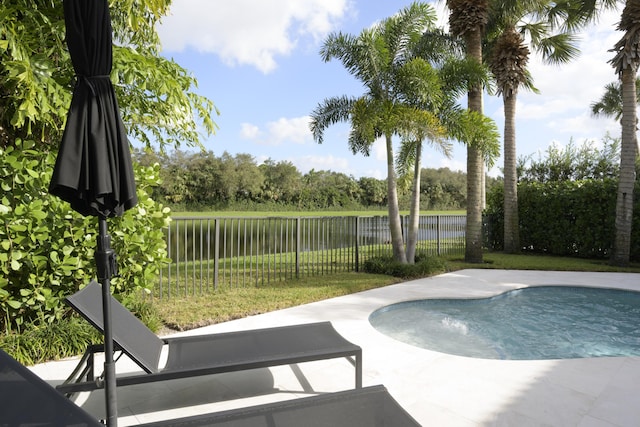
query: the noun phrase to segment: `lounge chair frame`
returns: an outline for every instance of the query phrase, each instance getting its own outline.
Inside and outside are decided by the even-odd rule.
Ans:
[[[362,388],[362,349],[345,339],[335,330],[330,322],[323,322],[205,335],[160,339],[114,298],[111,297],[114,348],[125,354],[143,369],[144,373],[118,377],[116,381],[117,386],[122,386],[244,370],[292,364],[343,357],[347,358],[355,367],[355,388]],[[68,379],[56,389],[68,395],[79,392],[105,388],[101,377],[95,375],[95,355],[104,351],[102,345],[92,345],[87,350]],[[93,280],[89,285],[66,299],[67,303],[95,327],[103,333],[103,322],[100,284]],[[168,356],[165,366],[159,366],[164,345],[168,347]]]
[[[206,426],[227,427],[297,427],[302,425],[309,427],[419,427],[419,423],[414,419],[393,399],[384,386],[379,385],[344,391],[288,400],[194,416],[144,424],[139,427],[202,427]],[[40,425],[88,427],[104,427],[95,417],[65,397],[31,371],[0,349],[0,400],[3,406],[0,412],[0,426],[18,427]]]

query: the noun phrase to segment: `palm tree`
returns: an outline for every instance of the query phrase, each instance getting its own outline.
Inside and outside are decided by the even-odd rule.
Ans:
[[[387,165],[387,182],[389,223],[394,260],[407,263],[399,211],[392,139],[408,123],[418,123],[422,116],[418,109],[408,105],[402,101],[402,93],[398,89],[398,75],[402,72],[410,73],[412,69],[402,67],[424,31],[435,26],[436,18],[435,10],[429,5],[416,2],[371,28],[363,30],[358,37],[340,33],[331,33],[325,41],[320,53],[325,63],[335,58],[340,60],[348,71],[361,81],[366,89],[366,93],[359,97],[335,97],[326,99],[312,112],[310,125],[315,141],[322,144],[324,130],[330,125],[343,121],[351,122],[351,130],[348,143],[353,153],[369,154],[370,147],[377,138],[384,137],[386,145]]]
[[[419,43],[414,46],[415,50],[410,54],[408,62],[397,73],[397,83],[400,95],[404,102],[415,107],[417,111],[415,117],[409,117],[408,123],[403,123],[401,129],[402,141],[400,151],[397,158],[397,169],[400,176],[408,176],[409,170],[413,166],[410,212],[406,235],[406,257],[408,263],[414,263],[417,248],[420,210],[421,158],[425,140],[449,157],[452,145],[446,139],[446,130],[441,121],[443,116],[442,105],[456,106],[452,101],[456,95],[446,93],[440,72],[436,65],[441,64],[444,58],[454,58],[454,53],[459,50],[456,41],[439,30],[425,32]]]
[[[413,167],[411,202],[405,255],[408,263],[414,263],[418,239],[420,208],[421,161],[422,151],[425,140],[449,157],[452,145],[445,139],[446,131],[437,116],[425,109],[417,109],[415,117],[423,116],[419,121],[411,123],[406,130],[402,131],[403,139],[397,160],[399,175],[408,173],[409,168]]]
[[[523,1],[519,0],[494,0],[490,14],[489,65],[496,82],[498,95],[502,95],[504,108],[504,249],[505,253],[516,253],[520,251],[517,186],[517,177],[516,136],[515,123],[517,94],[520,87],[533,88],[527,66],[531,52],[524,42],[525,38],[529,39],[532,47],[540,54],[545,62],[557,64],[568,62],[577,56],[576,40],[569,30],[554,31],[558,28],[557,4],[544,0]]]
[[[621,123],[622,131],[620,165],[620,174],[617,195],[614,246],[611,263],[618,266],[625,266],[629,264],[633,209],[633,194],[636,177],[635,172],[635,164],[638,153],[637,128],[637,99],[636,76],[640,62],[640,1],[627,1],[623,10],[617,29],[625,33],[612,49],[616,54],[610,62],[614,67],[619,77],[622,91],[622,114]]]
[[[403,140],[397,161],[399,174],[406,175],[413,166],[412,193],[406,247],[406,255],[409,263],[414,262],[418,237],[420,208],[421,158],[425,141],[445,154],[449,154],[452,145],[447,141],[454,139],[464,143],[474,143],[476,137],[484,145],[492,144],[492,147],[484,150],[492,156],[490,162],[499,154],[499,135],[494,122],[482,116],[472,114],[467,110],[462,109],[457,101],[465,93],[471,81],[488,81],[488,75],[483,67],[478,67],[476,63],[461,59],[462,52],[453,40],[443,37],[440,32],[426,32],[417,53],[421,56],[413,60],[413,69],[423,69],[421,84],[416,84],[415,78],[408,78],[403,85],[407,103],[420,109],[424,117],[417,123],[413,123],[402,132]]]
[[[465,261],[475,263],[483,263],[482,242],[482,211],[483,207],[482,192],[482,187],[484,168],[482,147],[475,144],[467,144],[467,218],[465,238]],[[483,33],[489,17],[489,0],[445,0],[450,11],[449,22],[450,30],[454,36],[459,36],[465,41],[467,58],[482,65],[482,43]],[[471,86],[468,92],[468,109],[479,114],[483,114],[483,86],[477,83]]]
[[[621,39],[615,45],[612,51],[616,53],[613,59],[609,61],[615,68],[620,81],[622,106],[621,123],[622,133],[620,163],[620,174],[617,193],[614,246],[612,257],[610,261],[612,265],[624,266],[629,264],[633,209],[633,192],[635,181],[635,162],[638,154],[636,102],[637,98],[636,75],[639,66],[640,6],[637,1],[630,0],[625,3],[617,29],[625,33]],[[583,26],[595,20],[601,11],[614,8],[620,3],[616,0],[583,0],[574,2],[567,1],[571,10],[572,19],[567,24],[577,27]]]

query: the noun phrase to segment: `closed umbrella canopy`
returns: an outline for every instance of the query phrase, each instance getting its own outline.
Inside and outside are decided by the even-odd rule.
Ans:
[[[99,229],[96,253],[96,265],[99,279],[102,285],[102,303],[104,320],[105,378],[105,398],[108,426],[117,426],[117,408],[115,368],[111,327],[110,279],[116,272],[115,255],[110,246],[110,238],[107,233],[107,218],[120,215],[137,203],[136,189],[128,140],[120,115],[114,89],[109,77],[112,67],[112,29],[107,0],[63,0],[66,29],[66,39],[76,76],[76,80],[66,125],[48,192],[70,203],[71,207],[83,215],[97,216]]]
[[[134,206],[137,202],[130,150],[126,133],[120,115],[114,89],[109,77],[112,67],[112,30],[107,0],[64,0],[64,6],[67,42],[77,79],[65,128],[50,186],[49,192],[69,202],[73,209],[84,215],[109,217],[122,215],[124,211]]]

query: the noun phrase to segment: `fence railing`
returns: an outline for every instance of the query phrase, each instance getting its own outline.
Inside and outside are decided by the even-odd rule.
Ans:
[[[371,257],[392,254],[391,241],[387,216],[349,216],[345,217],[174,217],[166,235],[168,255],[171,261],[163,270],[155,294],[159,297],[195,295],[223,287],[254,286],[274,281],[279,281],[306,276],[316,276],[338,272],[359,271],[363,262]],[[466,215],[425,215],[420,217],[417,250],[433,256],[438,255],[464,253],[464,242]],[[406,235],[408,217],[402,217],[403,231]]]

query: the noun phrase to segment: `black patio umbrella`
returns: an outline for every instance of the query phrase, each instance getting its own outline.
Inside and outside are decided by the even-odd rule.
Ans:
[[[112,29],[107,0],[63,0],[66,29],[66,39],[76,76],[76,81],[65,128],[49,189],[50,193],[70,203],[73,209],[86,216],[97,216],[99,229],[96,253],[96,263],[98,278],[102,285],[102,298],[104,321],[105,370],[105,390],[107,425],[117,426],[117,406],[111,325],[110,292],[110,280],[116,272],[115,254],[111,248],[110,237],[107,233],[107,218],[121,215],[137,203],[136,190],[129,145],[125,129],[121,119],[114,89],[109,77],[112,67]]]

